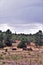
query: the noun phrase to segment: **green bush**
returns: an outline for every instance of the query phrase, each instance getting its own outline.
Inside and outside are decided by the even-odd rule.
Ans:
[[[3,48],[4,47],[4,43],[2,42],[0,42],[0,48]]]
[[[18,45],[17,47],[19,48],[23,48],[27,46],[25,42],[26,41],[21,41]]]

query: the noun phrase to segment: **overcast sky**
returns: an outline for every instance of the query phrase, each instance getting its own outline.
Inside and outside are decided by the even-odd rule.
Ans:
[[[8,28],[13,32],[17,31],[15,32],[19,33],[34,33],[38,31],[38,30],[42,30],[43,28],[42,29],[43,25],[43,0],[0,0],[0,29],[4,31],[8,29]]]

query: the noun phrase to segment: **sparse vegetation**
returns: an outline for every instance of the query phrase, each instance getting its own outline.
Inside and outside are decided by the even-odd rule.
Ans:
[[[4,56],[3,53],[0,59],[1,61],[2,59],[1,63],[2,61],[2,65],[6,64],[5,65],[10,64],[13,65],[11,64],[15,65],[19,65],[17,64],[22,65],[22,64],[25,65],[37,65],[35,64],[39,65],[37,64],[42,65],[43,65],[43,53],[36,52],[36,54],[34,51],[30,52],[31,51],[24,51],[20,52],[14,51],[16,52],[9,52],[10,54],[11,55],[7,54]],[[4,60],[1,58],[4,57]],[[8,52],[7,51],[7,53],[8,53]],[[19,53],[20,53],[20,54],[19,55]]]
[[[37,45],[42,46],[43,44],[43,32],[40,30],[38,30],[40,31],[35,34],[13,34],[9,29],[5,32],[2,32],[0,29],[0,48],[3,47],[8,46],[12,46],[13,41],[17,39],[17,40],[21,40],[22,45],[21,43],[20,45],[22,46],[23,43],[25,47],[25,43],[28,44],[26,43],[30,44],[27,42],[34,42],[36,45],[37,47]],[[19,45],[18,44],[18,46],[19,46]]]
[[[2,64],[2,65],[4,65],[4,64],[7,65],[7,64],[11,64],[11,65],[43,65],[43,51],[40,51],[43,50],[43,49],[40,50],[40,48],[38,48],[38,46],[43,46],[43,32],[39,30],[39,32],[36,33],[36,34],[13,34],[9,29],[5,32],[0,31],[0,61],[1,61],[0,65]],[[30,45],[30,42],[33,42],[36,46],[33,45],[35,48],[37,47],[37,49],[39,49],[39,50],[34,51],[32,50],[33,48],[27,48],[28,45]],[[16,44],[17,41],[15,42],[15,40],[20,40],[20,42],[18,43],[17,48],[14,46],[14,49],[12,44]],[[32,51],[26,50],[26,49],[31,49]],[[18,50],[18,49],[21,49],[21,50]],[[25,49],[24,51],[23,49]],[[5,46],[5,49],[4,49]],[[21,48],[22,48],[22,49]],[[26,50],[26,51],[25,50]]]
[[[0,60],[4,60],[4,58],[1,54],[0,56]]]

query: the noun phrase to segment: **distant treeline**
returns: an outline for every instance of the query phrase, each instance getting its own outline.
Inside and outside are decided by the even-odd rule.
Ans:
[[[0,29],[0,48],[7,46],[12,46],[12,42],[14,42],[16,40],[21,40],[22,42],[22,44],[27,43],[34,42],[36,45],[37,47],[37,45],[42,46],[43,44],[43,34],[42,30],[40,30],[34,34],[21,34],[23,33],[20,34],[12,33],[9,28],[6,32],[2,32]]]

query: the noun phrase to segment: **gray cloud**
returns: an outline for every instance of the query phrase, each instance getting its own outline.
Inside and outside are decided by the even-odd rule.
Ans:
[[[13,30],[14,31],[16,29],[17,32],[26,32],[28,29],[35,29],[36,30],[38,28],[38,31],[39,29],[42,29],[42,25],[41,24],[43,23],[43,0],[0,0],[0,25],[2,24],[2,25],[4,25],[4,30],[8,29],[8,28],[11,28],[11,30]],[[0,30],[2,28],[3,29],[3,27],[0,26]],[[39,23],[40,23],[40,26],[39,26]],[[36,24],[36,25],[33,25],[33,24]],[[8,24],[8,26],[6,26]],[[31,24],[30,26],[29,24]],[[6,24],[6,25],[3,24]],[[28,24],[28,25],[25,25]],[[20,31],[21,28],[21,31]],[[36,24],[36,23],[38,23]],[[19,24],[21,24],[19,25]],[[38,24],[38,26],[37,25]],[[13,29],[15,29],[13,30]],[[27,30],[25,31],[25,30]],[[35,31],[33,30],[33,31]],[[41,27],[40,27],[41,26]],[[7,27],[7,28],[6,27]],[[24,28],[24,29],[23,29]],[[19,31],[18,30],[19,30]]]
[[[22,0],[24,1],[20,0],[0,0],[0,22],[4,23],[2,22],[6,23],[10,23],[11,21],[12,25],[14,23],[23,23],[36,22],[43,22],[42,13],[43,11],[42,10],[43,4],[42,6],[43,2],[42,0]]]
[[[23,25],[19,24],[14,24],[16,25],[12,24],[14,25],[10,24],[11,25],[7,24],[1,24],[0,26],[0,30],[7,31],[5,30],[10,29],[14,34],[16,30],[17,33],[26,33],[27,34],[32,33],[32,34],[37,32],[38,30],[42,30],[43,31],[42,25],[43,26],[42,24],[37,23],[31,24],[33,23],[29,24],[21,24]]]

